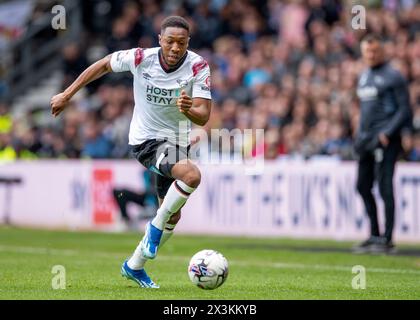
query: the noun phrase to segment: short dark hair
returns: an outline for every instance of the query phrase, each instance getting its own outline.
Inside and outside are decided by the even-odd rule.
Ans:
[[[163,33],[167,27],[173,27],[182,28],[188,31],[189,34],[190,30],[190,26],[189,24],[183,17],[179,16],[169,16],[162,21],[161,26],[161,32]]]
[[[383,40],[381,36],[377,34],[373,33],[367,33],[362,39],[361,43],[365,42],[370,43],[375,42],[379,42],[381,45],[383,42]]]

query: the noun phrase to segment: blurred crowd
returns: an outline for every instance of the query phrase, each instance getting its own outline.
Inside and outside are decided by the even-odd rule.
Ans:
[[[246,146],[247,141],[234,147],[234,151],[239,152],[246,147],[255,155],[264,152],[266,159],[276,159],[284,156],[306,158],[323,155],[348,160],[355,158],[352,144],[359,120],[359,105],[355,92],[357,77],[363,68],[359,51],[360,38],[369,31],[382,35],[385,40],[386,57],[410,81],[410,94],[414,117],[413,126],[404,133],[402,159],[409,161],[420,161],[420,5],[414,0],[341,1],[337,0],[269,0],[263,1],[241,0],[201,0],[158,1],[146,0],[128,1],[83,1],[83,33],[77,41],[66,45],[62,51],[63,89],[69,85],[88,65],[109,53],[139,46],[144,48],[158,46],[157,37],[162,19],[169,15],[185,16],[192,26],[190,48],[205,57],[210,64],[212,75],[211,84],[213,101],[211,119],[204,129],[264,129],[264,139],[258,138]],[[91,84],[71,101],[71,106],[53,122],[38,121],[38,117],[45,116],[45,111],[34,110],[14,121],[6,104],[0,104],[0,158],[123,158],[128,157],[127,137],[133,106],[131,75],[127,74],[111,74]],[[366,8],[366,29],[351,29],[353,4],[363,4]],[[212,143],[220,144],[216,137]]]

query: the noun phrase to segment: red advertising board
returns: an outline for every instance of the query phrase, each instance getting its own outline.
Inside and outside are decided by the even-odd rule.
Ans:
[[[113,223],[113,217],[114,201],[112,196],[113,180],[113,173],[111,169],[102,168],[100,169],[93,169],[92,190],[92,200],[93,220],[94,224],[109,224]]]

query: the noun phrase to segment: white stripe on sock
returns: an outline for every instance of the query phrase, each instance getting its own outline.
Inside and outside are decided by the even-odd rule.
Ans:
[[[176,180],[177,183],[179,187],[185,191],[185,192],[189,194],[193,193],[196,189],[196,188],[191,187],[184,183],[184,182],[180,180]]]
[[[196,189],[190,187],[181,181],[176,179],[171,185],[160,207],[157,212],[157,214],[151,223],[160,230],[163,230],[165,225],[169,219],[171,215],[179,211],[186,202],[189,196],[183,193],[179,189],[183,190],[186,193],[191,193]]]

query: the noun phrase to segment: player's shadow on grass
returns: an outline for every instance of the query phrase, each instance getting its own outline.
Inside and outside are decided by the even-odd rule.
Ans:
[[[306,246],[299,246],[276,244],[254,244],[249,243],[245,244],[233,244],[229,246],[232,248],[239,248],[249,250],[273,250],[275,251],[280,250],[295,251],[317,253],[353,253],[351,247],[345,248],[341,247],[327,246],[312,246],[314,247]],[[420,247],[416,248],[401,248],[397,247],[397,252],[388,255],[397,256],[405,256],[420,257]]]

